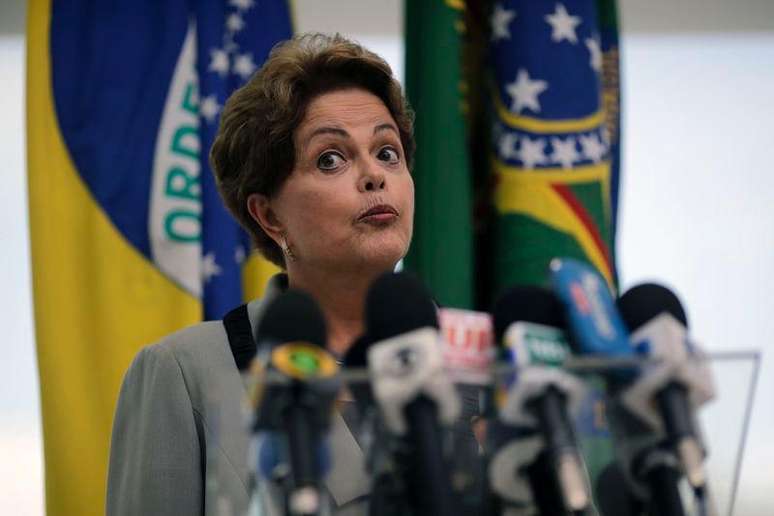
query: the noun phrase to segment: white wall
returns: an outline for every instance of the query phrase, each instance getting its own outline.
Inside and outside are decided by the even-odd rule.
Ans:
[[[746,455],[736,514],[747,516],[771,514],[766,502],[774,501],[774,442],[768,437],[774,427],[774,316],[774,301],[767,290],[774,285],[774,171],[768,155],[774,144],[774,105],[770,99],[774,86],[774,32],[771,1],[739,0],[730,11],[722,0],[694,0],[646,2],[623,0],[623,74],[624,86],[624,165],[619,256],[624,288],[644,279],[657,279],[674,287],[686,305],[694,332],[711,349],[763,349],[764,363]],[[4,329],[0,381],[0,514],[42,515],[43,496],[37,376],[32,333],[27,232],[23,110],[23,40],[18,26],[5,19],[0,29],[0,241],[0,327]],[[322,3],[316,0],[295,0],[299,30],[340,30],[385,56],[399,74],[403,65],[399,0],[340,0]],[[713,454],[712,470],[725,484],[736,444],[749,368],[728,366],[718,369],[721,397],[705,418]],[[715,487],[724,504],[726,484]]]
[[[0,155],[0,280],[0,325],[3,329],[0,368],[0,458],[0,514],[37,515],[43,512],[42,452],[37,368],[34,345],[31,305],[24,142],[24,43],[21,36],[0,35]]]
[[[769,438],[774,424],[774,340],[774,301],[770,291],[774,281],[774,176],[769,154],[773,148],[774,106],[770,100],[774,85],[774,33],[701,34],[688,35],[633,35],[623,40],[624,116],[624,154],[619,259],[624,288],[638,281],[657,279],[671,285],[683,298],[694,334],[712,350],[759,349],[765,353],[736,511],[736,515],[772,514],[765,501],[774,501],[774,442]],[[731,471],[741,425],[741,410],[749,380],[750,368],[726,366],[719,368],[720,410],[708,415],[706,428],[714,454],[725,460],[713,463],[715,476],[726,482]]]

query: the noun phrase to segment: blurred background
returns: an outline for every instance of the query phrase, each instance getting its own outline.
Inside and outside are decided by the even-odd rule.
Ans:
[[[774,163],[769,155],[774,146],[774,2],[767,0],[651,0],[620,0],[623,160],[617,251],[622,289],[644,280],[657,280],[673,287],[686,305],[695,337],[710,350],[759,350],[763,359],[737,497],[735,515],[769,515],[774,497],[774,442],[770,437],[774,424],[774,297]],[[0,514],[42,515],[45,509],[38,378],[32,312],[25,153],[25,1],[3,0],[0,4],[0,238],[0,325],[3,329],[0,392]],[[296,31],[339,31],[386,58],[398,76],[403,77],[404,49],[401,0],[295,0]],[[728,364],[717,368],[720,398],[703,416],[712,454],[710,464],[719,492],[730,486],[752,367]]]

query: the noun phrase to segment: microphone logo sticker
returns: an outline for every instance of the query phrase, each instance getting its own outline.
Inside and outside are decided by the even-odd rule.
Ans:
[[[561,367],[567,359],[569,355],[569,347],[562,331],[551,327],[534,324],[528,326],[524,336],[524,340],[529,356],[528,364],[533,364],[554,367]]]
[[[403,347],[394,352],[385,368],[386,372],[395,377],[405,377],[411,375],[417,368],[423,357],[421,351],[410,347]]]
[[[599,334],[605,338],[613,340],[616,336],[616,332],[611,321],[608,317],[600,292],[600,288],[607,288],[603,285],[595,274],[586,273],[582,278],[584,291],[591,308],[591,316]]]
[[[585,291],[582,285],[577,282],[573,282],[570,286],[570,291],[573,301],[579,312],[585,315],[590,314],[591,310],[591,306]]]
[[[338,366],[333,357],[323,349],[317,346],[302,342],[291,342],[276,347],[272,352],[271,362],[276,369],[290,377],[302,380],[317,378],[325,378],[333,376],[338,372]]]

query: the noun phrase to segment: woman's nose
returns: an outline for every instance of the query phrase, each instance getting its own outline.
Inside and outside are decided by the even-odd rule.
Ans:
[[[386,183],[384,174],[373,166],[370,166],[375,168],[370,168],[364,172],[358,181],[358,190],[361,192],[365,192],[380,191],[386,189]]]

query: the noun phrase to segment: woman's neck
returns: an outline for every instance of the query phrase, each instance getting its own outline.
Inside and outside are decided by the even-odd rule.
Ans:
[[[317,301],[325,317],[328,328],[328,349],[339,357],[344,355],[355,339],[361,335],[364,329],[364,323],[363,319],[366,294],[371,283],[381,272],[349,274],[311,273],[301,270],[294,269],[288,271],[289,287],[305,290]]]

